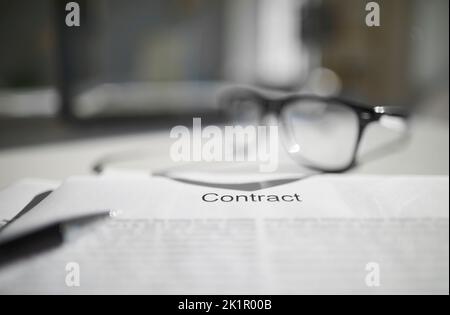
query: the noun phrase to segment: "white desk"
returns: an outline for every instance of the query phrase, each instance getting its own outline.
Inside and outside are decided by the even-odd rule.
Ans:
[[[124,152],[139,149],[150,149],[151,155],[144,160],[128,163],[133,168],[137,167],[143,170],[157,170],[175,165],[169,158],[169,148],[173,140],[169,138],[169,130],[162,132],[138,134],[105,138],[95,138],[90,140],[76,141],[54,144],[33,146],[16,149],[9,149],[0,151],[0,189],[18,180],[25,178],[41,178],[57,180],[62,180],[68,176],[90,174],[93,163],[106,154]],[[448,121],[422,118],[413,122],[411,130],[412,135],[409,144],[395,152],[386,155],[375,160],[365,162],[350,172],[352,173],[371,174],[410,174],[433,175],[448,175],[449,169],[449,128]],[[287,173],[298,172],[299,168],[286,157],[281,157],[280,172]],[[369,144],[379,139],[377,133],[368,131],[364,143]],[[126,168],[126,163],[121,166]]]

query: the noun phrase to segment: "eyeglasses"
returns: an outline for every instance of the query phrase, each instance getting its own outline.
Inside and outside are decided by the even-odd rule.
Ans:
[[[370,106],[336,97],[323,97],[312,95],[295,94],[286,96],[270,96],[256,90],[244,88],[234,88],[224,92],[220,100],[220,105],[230,120],[239,125],[259,125],[267,114],[275,114],[278,119],[289,155],[297,161],[310,168],[326,172],[343,172],[355,166],[358,151],[364,132],[369,124],[379,121],[390,122],[392,126],[404,126],[409,113],[405,108],[390,106]]]

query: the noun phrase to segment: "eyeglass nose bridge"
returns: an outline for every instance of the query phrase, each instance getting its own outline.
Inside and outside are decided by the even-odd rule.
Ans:
[[[281,100],[265,100],[264,105],[263,103],[264,111],[264,115],[273,114],[277,115],[278,116],[280,115],[283,107],[283,103],[285,103]]]

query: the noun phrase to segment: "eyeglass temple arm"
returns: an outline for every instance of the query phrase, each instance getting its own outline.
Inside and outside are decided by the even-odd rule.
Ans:
[[[411,110],[404,107],[396,106],[377,106],[373,108],[373,112],[375,113],[376,117],[375,119],[384,126],[390,129],[394,129],[399,131],[406,132],[403,134],[407,135],[410,126],[408,118],[411,116]]]
[[[390,116],[392,116],[405,119],[409,118],[411,114],[410,110],[404,107],[398,106],[375,106],[373,110],[377,114],[381,116],[385,115]]]

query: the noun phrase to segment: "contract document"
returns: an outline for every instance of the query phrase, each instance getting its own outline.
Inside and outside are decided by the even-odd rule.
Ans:
[[[343,294],[347,293],[374,294],[449,294],[449,192],[448,176],[436,177],[411,176],[399,177],[372,176],[317,175],[250,190],[241,185],[221,188],[206,181],[191,183],[160,177],[143,178],[85,177],[71,178],[25,215],[0,233],[0,240],[11,238],[49,223],[106,209],[114,212],[115,217],[92,225],[71,229],[63,246],[0,268],[0,293],[62,293],[67,294],[96,293],[189,294]],[[79,284],[72,285],[66,280],[75,264]]]

